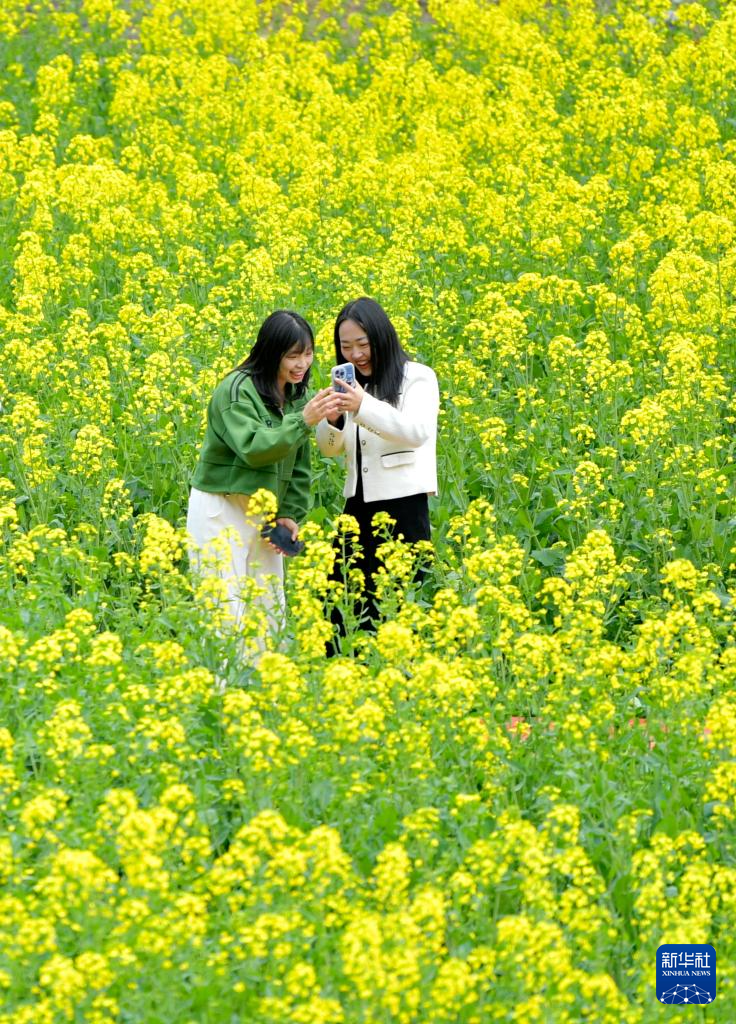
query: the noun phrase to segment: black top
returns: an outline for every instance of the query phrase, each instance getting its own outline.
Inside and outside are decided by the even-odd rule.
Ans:
[[[357,481],[356,485],[355,498],[362,502],[364,499],[362,477],[362,456],[361,449],[360,428],[356,427],[356,463]]]

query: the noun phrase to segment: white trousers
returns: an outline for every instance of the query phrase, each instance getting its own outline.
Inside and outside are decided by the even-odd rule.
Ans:
[[[283,556],[270,547],[261,536],[262,516],[249,518],[247,514],[249,497],[241,494],[207,493],[192,487],[187,512],[187,529],[192,542],[189,552],[191,566],[201,578],[213,575],[224,581],[226,591],[225,606],[234,622],[234,631],[241,634],[254,601],[267,611],[270,629],[277,629],[284,623],[285,605],[283,586]],[[253,580],[261,592],[254,597],[243,593],[245,579]]]

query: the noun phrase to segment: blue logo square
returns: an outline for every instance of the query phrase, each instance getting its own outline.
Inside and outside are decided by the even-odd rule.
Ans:
[[[656,951],[656,988],[658,1002],[666,1004],[708,1004],[716,999],[716,953],[714,947],[708,944],[663,944]]]

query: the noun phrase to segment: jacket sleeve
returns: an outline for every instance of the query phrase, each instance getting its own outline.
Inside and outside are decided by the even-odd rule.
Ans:
[[[310,428],[305,422],[301,411],[286,412],[281,419],[274,417],[273,425],[269,426],[260,418],[255,407],[246,394],[241,396],[221,411],[228,446],[251,468],[259,468],[279,461],[309,436]]]
[[[403,405],[400,410],[366,393],[357,412],[352,419],[359,425],[371,429],[386,440],[413,448],[419,447],[427,441],[435,430],[439,407],[439,390],[436,377],[432,371],[427,368],[421,376],[406,380]]]
[[[291,478],[277,513],[277,518],[288,517],[299,523],[303,521],[306,516],[310,506],[311,486],[311,456],[310,443],[307,438],[297,452]]]
[[[332,425],[325,418],[318,423],[316,430],[316,440],[321,453],[327,456],[334,456],[340,454],[344,449],[344,430]]]

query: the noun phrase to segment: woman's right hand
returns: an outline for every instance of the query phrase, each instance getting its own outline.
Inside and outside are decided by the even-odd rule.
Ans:
[[[340,418],[340,395],[330,387],[321,390],[305,405],[302,411],[303,417],[307,425],[312,427],[325,418],[330,420]]]

